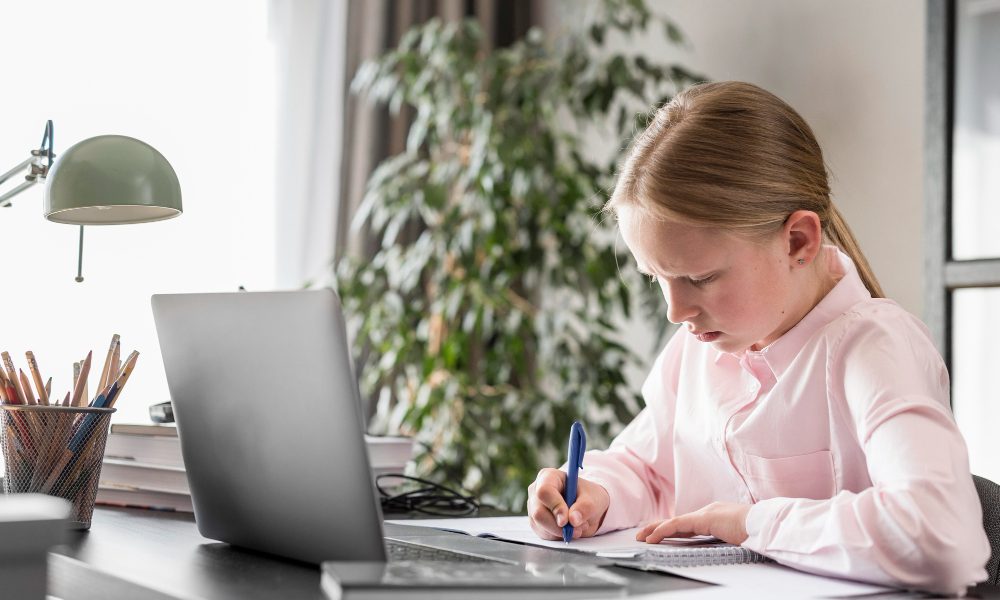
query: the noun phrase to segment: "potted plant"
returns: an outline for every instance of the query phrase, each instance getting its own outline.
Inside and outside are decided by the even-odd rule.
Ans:
[[[618,338],[615,321],[630,314],[637,289],[657,308],[663,300],[629,268],[625,248],[600,212],[613,183],[615,157],[594,157],[585,134],[600,135],[609,149],[621,149],[635,127],[643,127],[652,109],[684,86],[703,79],[682,67],[608,49],[605,41],[609,33],[629,38],[659,24],[670,41],[684,43],[673,22],[653,15],[641,1],[605,0],[593,24],[550,41],[536,28],[510,46],[484,52],[478,25],[473,20],[446,24],[434,19],[407,32],[397,48],[360,68],[352,88],[396,109],[413,107],[405,152],[384,161],[371,176],[354,224],[379,237],[380,247],[373,257],[341,259],[336,268],[337,282],[360,352],[362,390],[377,403],[371,432],[414,435],[418,441],[417,474],[468,489],[501,508],[520,510],[539,466],[561,464],[572,420],[584,421],[592,446],[606,443],[642,407],[638,391],[626,383],[624,370],[636,357]]]

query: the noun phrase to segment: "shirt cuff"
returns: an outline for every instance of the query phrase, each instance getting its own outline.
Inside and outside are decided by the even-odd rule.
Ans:
[[[765,554],[769,543],[773,538],[776,526],[780,519],[780,515],[795,499],[787,498],[773,498],[755,503],[748,512],[745,521],[745,527],[748,537],[741,545],[760,553]]]

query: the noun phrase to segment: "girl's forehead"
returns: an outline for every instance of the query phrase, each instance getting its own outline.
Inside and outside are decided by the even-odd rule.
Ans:
[[[750,243],[718,228],[700,226],[651,218],[630,210],[620,213],[619,223],[623,239],[642,269],[654,269],[660,274],[688,275],[713,268],[715,263],[740,251],[740,245]]]

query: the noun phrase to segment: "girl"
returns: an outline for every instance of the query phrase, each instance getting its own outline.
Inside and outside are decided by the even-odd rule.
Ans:
[[[617,216],[623,238],[641,270],[660,285],[671,321],[683,325],[659,355],[642,389],[647,406],[606,450],[586,453],[577,501],[569,508],[562,499],[565,471],[544,468],[529,489],[528,511],[534,531],[545,539],[561,539],[561,527],[569,521],[577,538],[645,524],[636,538],[658,544],[664,537],[706,534],[753,549],[784,564],[811,572],[946,593],[959,593],[987,576],[984,567],[990,551],[963,441],[949,410],[949,376],[922,323],[885,296],[852,234],[832,201],[821,151],[806,121],[779,98],[749,83],[727,82],[698,85],[676,96],[633,143],[607,207]]]

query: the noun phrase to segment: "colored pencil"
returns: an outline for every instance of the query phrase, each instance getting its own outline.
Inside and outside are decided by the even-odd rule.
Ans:
[[[30,405],[35,405],[36,401],[29,381],[23,370],[19,370],[19,379],[23,390],[26,403]]]
[[[29,371],[30,372],[38,393],[39,404],[49,406],[49,399],[34,355],[32,351],[27,351],[26,355]]]
[[[105,404],[107,408],[113,407],[121,393],[124,386],[134,368],[139,355],[139,351],[133,351],[129,356],[122,367],[121,374],[108,393]]]
[[[74,389],[71,402],[71,406],[77,407],[82,406],[85,398],[84,393],[92,359],[92,351],[90,351],[84,360],[79,373]]]
[[[112,364],[112,357],[119,340],[119,334],[114,334],[111,340],[106,357],[106,358],[98,385],[98,389],[102,391],[108,383],[109,375]]]
[[[121,345],[119,340],[115,345],[114,351],[112,355],[112,361],[106,384],[111,384],[120,372],[121,366]]]
[[[3,385],[5,389],[5,394],[7,397],[9,403],[14,404],[20,404],[22,403],[18,397],[16,390],[11,382],[4,374],[3,379]]]
[[[51,395],[52,377],[49,377],[44,387],[46,394],[46,396],[50,398],[51,400]]]
[[[8,380],[13,384],[13,388],[15,389],[19,404],[25,404],[25,397],[20,387],[18,380],[17,373],[10,356],[8,352],[4,351],[0,355],[7,373]]]

